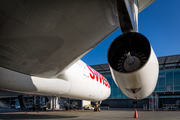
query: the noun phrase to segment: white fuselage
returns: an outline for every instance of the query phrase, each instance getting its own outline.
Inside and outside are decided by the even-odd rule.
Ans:
[[[0,82],[0,89],[8,90],[12,91],[19,92],[26,94],[44,95],[49,96],[59,96],[78,99],[94,101],[101,101],[108,98],[111,92],[109,84],[105,78],[93,69],[84,63],[84,62],[80,60],[77,62],[64,72],[62,74],[58,74],[52,78],[44,78],[33,76],[28,75],[17,72],[4,68],[0,67],[0,77],[1,75]]]

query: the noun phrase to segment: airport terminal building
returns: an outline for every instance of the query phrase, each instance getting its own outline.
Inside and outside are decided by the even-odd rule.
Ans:
[[[90,66],[93,68],[104,76],[105,76],[109,83],[110,83],[111,89],[111,94],[108,99],[102,102],[102,104],[106,104],[107,105],[111,108],[134,108],[132,107],[142,108],[144,104],[145,106],[146,104],[148,108],[150,106],[150,102],[152,102],[152,98],[153,98],[154,104],[158,108],[162,108],[163,106],[163,104],[175,104],[179,99],[180,101],[180,55],[174,55],[172,56],[158,57],[159,67],[159,72],[158,81],[155,89],[153,93],[147,98],[140,100],[134,100],[129,98],[121,92],[121,91],[117,86],[112,78],[108,64],[103,64]]]
[[[110,70],[108,64],[103,64],[90,66],[93,68],[104,76],[108,81],[111,87],[111,94],[107,100],[102,101],[101,106],[107,106],[110,108],[144,108],[144,107],[148,108],[148,109],[152,107],[157,109],[162,108],[166,105],[165,107],[170,107],[170,105],[177,103],[178,100],[180,100],[180,55],[174,55],[172,56],[158,57],[159,67],[159,72],[158,81],[155,89],[153,93],[147,98],[140,100],[134,100],[130,98],[129,98],[121,92],[121,91],[117,86],[112,78]],[[62,98],[54,96],[39,96],[25,95],[18,93],[11,92],[0,90],[0,108],[18,108],[15,106],[17,106],[21,104],[26,104],[28,105],[25,105],[30,107],[32,102],[35,104],[46,104],[47,108],[52,109],[57,109],[64,108],[66,103],[71,104],[76,100],[73,99]],[[75,101],[77,102],[80,109],[83,105],[85,101],[77,100]],[[179,104],[176,105],[179,107]]]

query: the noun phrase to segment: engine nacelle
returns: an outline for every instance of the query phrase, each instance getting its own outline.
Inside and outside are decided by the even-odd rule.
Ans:
[[[142,99],[148,97],[154,90],[157,82],[159,70],[159,66],[157,58],[149,42],[146,37],[139,33],[134,32],[130,32],[121,35],[114,40],[111,44],[108,50],[108,56],[107,54],[110,69],[111,71],[112,76],[116,84],[127,97],[134,99]]]

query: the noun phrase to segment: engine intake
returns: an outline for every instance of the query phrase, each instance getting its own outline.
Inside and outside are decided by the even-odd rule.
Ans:
[[[141,99],[145,98],[151,94],[155,88],[157,82],[159,70],[159,66],[157,58],[149,42],[146,37],[139,33],[133,32],[129,32],[131,33],[126,33],[121,35],[114,40],[111,44],[109,48],[107,57],[108,57],[109,66],[111,71],[112,76],[116,84],[121,90],[125,95],[133,99]]]
[[[121,35],[114,40],[111,44],[108,51],[108,61],[110,65],[114,70],[124,73],[128,73],[133,72],[139,69],[146,63],[149,58],[151,51],[151,46],[147,38],[141,34],[139,33],[133,32],[129,32],[131,33],[126,33]]]

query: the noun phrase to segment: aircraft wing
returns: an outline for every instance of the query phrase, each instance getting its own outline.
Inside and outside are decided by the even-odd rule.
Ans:
[[[138,12],[140,13],[142,11],[156,0],[138,0]]]
[[[22,73],[35,76],[46,77],[51,77],[56,75],[66,69],[82,57],[89,51],[102,41],[118,28],[119,28],[119,24],[117,15],[116,4],[115,0],[57,0],[46,0],[42,1],[38,0],[1,0],[0,3],[0,66],[6,68]],[[142,10],[155,0],[139,0],[139,11],[143,11]]]

